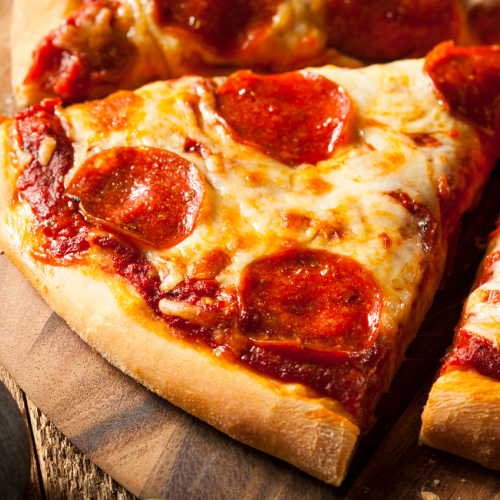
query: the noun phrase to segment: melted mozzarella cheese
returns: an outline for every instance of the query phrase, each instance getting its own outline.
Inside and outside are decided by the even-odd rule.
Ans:
[[[485,300],[489,292],[496,291],[500,294],[500,261],[494,263],[485,270],[489,274],[488,279],[471,293],[465,304],[463,315],[464,320],[461,326],[465,329],[492,342],[495,346],[500,347],[500,303],[489,303]],[[500,237],[496,236],[489,244],[487,254],[500,252]]]
[[[332,157],[313,166],[304,164],[292,169],[251,146],[239,143],[228,133],[215,109],[213,90],[210,85],[220,85],[224,79],[217,79],[211,84],[198,77],[188,77],[175,81],[154,83],[135,92],[144,99],[130,118],[130,126],[98,133],[85,104],[64,109],[61,113],[70,125],[75,146],[75,166],[66,178],[67,183],[87,158],[104,149],[121,146],[153,146],[174,152],[195,164],[205,178],[211,208],[190,236],[175,247],[165,251],[149,251],[150,258],[162,276],[168,276],[167,262],[171,262],[182,273],[206,252],[220,246],[231,256],[231,263],[216,277],[224,287],[236,284],[244,267],[257,258],[277,250],[290,241],[352,257],[370,270],[384,292],[385,300],[383,323],[386,332],[396,332],[409,316],[427,267],[432,269],[437,286],[446,259],[446,243],[440,240],[430,252],[424,250],[418,228],[419,220],[388,193],[403,192],[416,202],[426,206],[439,221],[438,178],[456,179],[459,174],[460,159],[480,149],[477,136],[470,126],[452,116],[435,95],[424,72],[422,60],[411,60],[353,70],[331,67],[303,70],[320,74],[342,86],[353,102],[356,116],[352,140],[337,149]],[[209,150],[214,160],[208,162],[197,154],[183,151],[186,137],[199,142]],[[460,211],[468,210],[482,182],[479,174],[475,185],[469,186]],[[411,139],[411,134],[430,134],[436,140],[433,147],[419,145]]]

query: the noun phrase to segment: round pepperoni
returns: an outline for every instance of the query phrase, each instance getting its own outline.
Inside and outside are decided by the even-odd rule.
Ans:
[[[367,62],[381,62],[410,57],[422,57],[438,43],[450,39],[457,40],[460,30],[460,12],[457,0],[378,0],[374,1],[358,0],[328,0],[326,23],[329,45],[346,54]]]
[[[500,47],[496,46],[468,47],[456,47],[451,43],[443,43],[438,46],[426,57],[425,70],[432,80],[436,89],[448,103],[454,111],[474,124],[482,128],[489,133],[500,132]]]
[[[344,142],[346,135],[346,125],[351,107],[350,100],[343,89],[333,82],[322,76],[309,73],[296,72],[271,76],[263,76],[244,71],[240,71],[227,79],[217,92],[217,109],[228,125],[235,140],[257,147],[274,158],[290,166],[306,163],[314,164],[330,157],[333,153],[335,147]]]
[[[204,44],[214,49],[221,55],[229,55],[238,50],[242,50],[256,38],[256,32],[270,24],[280,0],[155,0],[155,9],[157,20],[163,27],[172,28],[179,28],[187,31],[200,38]]]
[[[163,249],[173,247],[190,235],[193,230],[200,213],[205,191],[203,182],[196,167],[176,154],[161,149],[145,147],[123,147],[104,151],[92,157],[84,163],[73,179],[66,193],[79,199],[84,212],[104,225],[134,238],[152,247]]]
[[[373,345],[378,334],[382,304],[382,297],[380,289],[369,271],[351,258],[321,250],[301,249],[291,249],[254,261],[244,270],[239,286],[242,309],[240,325],[242,332],[260,345],[266,344],[305,348],[324,351],[344,351],[350,353],[364,351]]]

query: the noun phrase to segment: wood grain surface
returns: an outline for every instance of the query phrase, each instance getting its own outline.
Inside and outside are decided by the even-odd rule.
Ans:
[[[497,169],[492,175],[478,209],[465,219],[454,271],[445,289],[439,292],[388,394],[384,396],[377,411],[378,420],[375,426],[362,440],[345,482],[340,488],[330,487],[289,465],[235,441],[156,396],[111,366],[79,338],[46,304],[4,255],[0,255],[0,364],[0,379],[7,383],[19,404],[31,433],[33,452],[31,499],[103,499],[162,498],[173,500],[251,500],[422,499],[459,500],[500,499],[500,474],[446,453],[417,445],[421,412],[440,358],[452,340],[453,332],[480,261],[484,242],[500,210],[500,173]],[[8,64],[0,66],[0,113],[11,115],[13,104],[8,82]],[[0,59],[8,62],[7,32],[10,0],[0,0]]]
[[[62,500],[66,499],[79,500],[89,499],[102,500],[135,500],[135,496],[128,492],[94,464],[65,438],[24,393],[5,369],[0,364],[0,382],[7,386],[22,412],[26,424],[29,431],[32,450],[32,456],[30,486],[26,500]]]
[[[38,460],[36,455],[33,441],[33,437],[31,433],[31,425],[27,402],[25,395],[6,370],[0,365],[0,380],[9,390],[21,411],[24,420],[30,437],[31,455],[30,482],[29,490],[27,496],[27,500],[42,500],[42,490],[38,466]]]

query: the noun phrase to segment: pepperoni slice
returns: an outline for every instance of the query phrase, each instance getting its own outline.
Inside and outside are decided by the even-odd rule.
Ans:
[[[374,1],[358,0],[329,0],[327,6],[326,26],[329,46],[333,47],[346,54],[367,62],[384,62],[409,57],[422,57],[438,43],[447,40],[457,40],[460,32],[460,12],[457,0],[378,0]]]
[[[49,33],[40,43],[33,54],[33,63],[24,82],[28,85],[35,82],[45,90],[60,96],[65,100],[73,102],[93,98],[103,97],[117,88],[131,64],[136,53],[136,48],[127,36],[127,27],[117,18],[115,11],[120,5],[112,0],[88,0],[84,6],[67,17],[60,26]]]
[[[244,270],[239,286],[242,308],[240,327],[245,334],[259,345],[280,345],[292,348],[302,347],[320,351],[343,351],[349,353],[364,351],[373,345],[378,334],[382,302],[381,291],[370,272],[351,258],[321,250],[301,249],[291,249],[254,261]]]
[[[145,147],[129,148],[123,147],[104,151],[88,159],[74,177],[67,191],[69,195],[79,198],[84,212],[104,225],[134,238],[154,248],[170,248],[184,240],[193,230],[200,213],[205,191],[203,182],[196,167],[176,154],[161,149]]]
[[[309,73],[295,72],[271,76],[260,76],[247,71],[240,71],[227,79],[217,92],[217,110],[229,126],[230,131],[236,140],[257,147],[274,158],[290,166],[306,163],[314,164],[330,157],[337,146],[346,140],[346,125],[351,107],[350,100],[343,89],[333,82],[322,76]]]
[[[500,132],[500,47],[496,46],[466,47],[455,47],[451,42],[441,44],[428,54],[425,63],[425,70],[432,80],[436,89],[447,102],[453,110],[473,124],[480,127],[488,133]]]
[[[243,49],[257,38],[257,32],[269,25],[280,1],[277,0],[155,0],[155,11],[157,20],[164,28],[179,28],[189,32],[200,38],[202,42],[222,55],[229,55]]]

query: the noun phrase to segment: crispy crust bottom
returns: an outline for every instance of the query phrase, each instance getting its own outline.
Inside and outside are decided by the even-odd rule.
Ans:
[[[440,376],[434,383],[422,416],[423,425],[421,430],[419,443],[450,452],[476,462],[491,469],[500,470],[500,382],[475,372],[456,370]]]
[[[283,384],[252,372],[244,367],[216,357],[211,351],[180,340],[172,336],[167,325],[152,314],[144,304],[120,278],[111,276],[89,266],[56,267],[42,264],[32,258],[23,237],[30,216],[24,205],[16,204],[14,209],[11,201],[15,176],[6,157],[6,124],[0,137],[0,246],[58,314],[89,344],[115,366],[161,396],[232,437],[242,442],[289,462],[323,481],[338,486],[345,476],[348,464],[356,446],[360,431],[342,406],[332,399],[315,397],[303,386]]]

